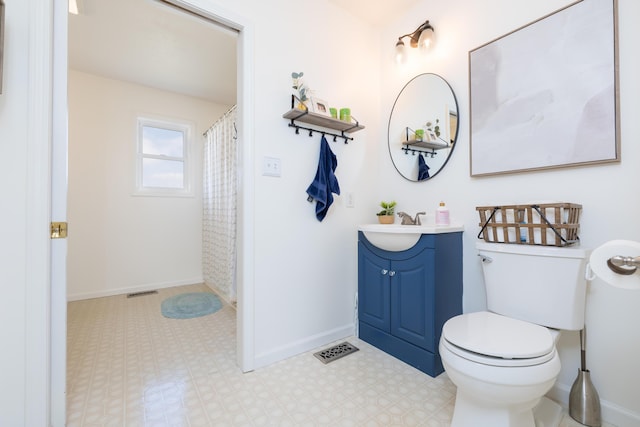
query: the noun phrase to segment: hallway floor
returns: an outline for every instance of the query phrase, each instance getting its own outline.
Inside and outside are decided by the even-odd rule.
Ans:
[[[159,306],[166,297],[186,292],[209,291],[205,285],[192,285],[159,290],[157,294],[128,298],[124,295],[70,302],[68,306],[67,427],[90,426],[342,426],[449,426],[455,398],[455,387],[444,374],[434,379],[353,337],[347,340],[361,350],[325,365],[312,355],[315,350],[243,375],[236,365],[236,311],[227,304],[216,313],[196,319],[180,320],[163,318]],[[582,426],[565,416],[561,427]]]

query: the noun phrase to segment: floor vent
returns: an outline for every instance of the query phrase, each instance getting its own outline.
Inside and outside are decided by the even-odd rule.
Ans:
[[[326,364],[360,350],[354,346],[347,342],[343,342],[330,348],[314,353],[314,356],[325,364]]]
[[[149,291],[144,291],[132,293],[127,294],[127,298],[129,298],[143,296],[154,294],[155,294],[159,293],[155,290],[151,290]]]

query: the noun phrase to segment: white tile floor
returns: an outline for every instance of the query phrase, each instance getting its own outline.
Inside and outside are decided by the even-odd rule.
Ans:
[[[209,291],[203,284],[160,290],[158,294],[129,298],[124,295],[72,302],[68,305],[68,337],[67,408],[68,426],[341,426],[449,426],[455,398],[455,387],[444,374],[434,379],[353,337],[347,340],[361,350],[325,365],[313,356],[313,351],[243,375],[235,364],[235,309],[226,305],[216,313],[196,319],[180,320],[163,318],[159,306],[166,297],[185,292]],[[561,427],[581,426],[566,415]]]

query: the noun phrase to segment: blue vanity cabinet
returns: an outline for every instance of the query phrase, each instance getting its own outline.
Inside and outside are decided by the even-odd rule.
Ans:
[[[450,318],[462,312],[462,232],[423,234],[415,245],[407,250],[395,252],[383,250],[371,244],[359,230],[358,255],[358,302],[359,338],[434,377],[444,371],[438,351],[438,345],[443,324]]]

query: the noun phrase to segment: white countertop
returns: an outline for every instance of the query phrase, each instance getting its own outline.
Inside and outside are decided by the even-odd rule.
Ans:
[[[358,230],[366,232],[387,233],[410,234],[416,233],[421,234],[435,234],[457,232],[464,231],[463,225],[458,223],[452,223],[447,226],[442,226],[433,224],[421,225],[414,225],[390,224],[383,224],[376,223],[372,224],[362,224],[358,226]]]
[[[358,230],[363,232],[370,243],[381,249],[389,251],[404,251],[414,246],[423,234],[439,234],[456,232],[460,232],[464,230],[463,224],[453,222],[447,226],[441,226],[433,224],[420,225],[384,224],[362,224],[358,226]]]

